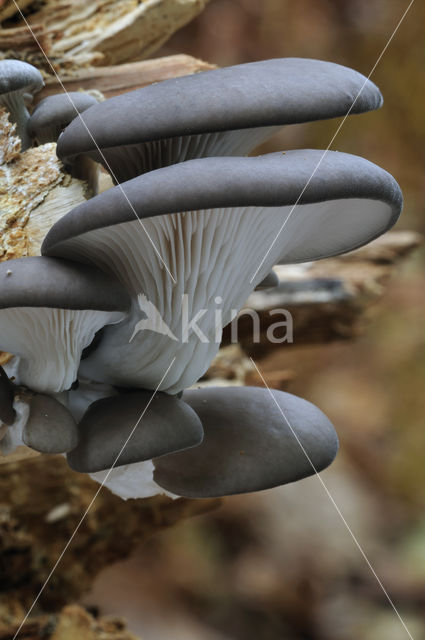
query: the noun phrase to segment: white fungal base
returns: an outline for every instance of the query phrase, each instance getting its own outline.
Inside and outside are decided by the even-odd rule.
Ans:
[[[0,310],[0,323],[2,330],[0,336],[0,349],[4,350],[19,356],[15,383],[23,385],[34,391],[52,393],[69,389],[76,378],[82,350],[91,343],[96,332],[106,324],[119,322],[125,315],[125,313],[87,310],[72,310],[24,307],[4,309]]]
[[[194,135],[181,136],[148,142],[102,149],[102,158],[94,151],[92,157],[98,162],[103,162],[106,170],[110,171],[116,181],[120,183],[149,171],[195,158],[221,156],[242,156],[247,154],[281,129],[280,125],[275,127],[270,126],[229,131],[216,132]]]
[[[102,471],[90,474],[91,478],[107,487],[111,492],[125,500],[132,498],[148,498],[157,495],[165,495],[174,499],[180,497],[167,491],[154,482],[153,478],[154,466],[152,460],[114,468],[110,471]]]

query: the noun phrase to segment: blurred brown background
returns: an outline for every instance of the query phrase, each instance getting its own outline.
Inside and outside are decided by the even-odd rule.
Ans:
[[[228,498],[221,510],[183,523],[150,541],[129,561],[102,574],[86,602],[102,606],[102,611],[124,615],[145,640],[353,640],[399,640],[408,636],[317,477],[296,484],[255,495]],[[340,436],[341,449],[335,464],[321,475],[348,524],[386,588],[415,640],[425,639],[425,401],[424,282],[422,250],[409,259],[395,275],[382,301],[373,309],[367,331],[358,341],[313,347],[287,346],[261,362],[262,371],[291,370],[296,374],[288,390],[315,402],[332,420]],[[213,0],[202,15],[172,38],[157,56],[184,52],[223,66],[272,57],[298,56],[325,59],[353,67],[367,76],[409,3],[392,0]],[[423,44],[425,5],[416,1],[372,76],[385,97],[383,110],[347,119],[332,148],[367,157],[393,174],[403,189],[406,207],[396,229],[414,229],[425,233],[424,154],[425,50]],[[270,151],[299,147],[326,148],[340,121],[335,120],[287,128],[262,150]]]

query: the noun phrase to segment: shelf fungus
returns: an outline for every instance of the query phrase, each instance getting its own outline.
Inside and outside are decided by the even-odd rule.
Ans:
[[[67,127],[58,140],[58,155],[67,164],[77,161],[79,156],[86,155],[103,164],[117,182],[123,182],[147,171],[197,157],[244,155],[269,138],[284,125],[306,122],[364,112],[379,108],[382,104],[382,97],[378,88],[361,74],[344,66],[324,61],[298,58],[283,58],[244,64],[168,80],[112,98],[92,107]]]
[[[152,398],[152,391],[139,390],[99,400],[91,404],[79,423],[80,443],[67,457],[71,467],[78,471],[91,473],[108,469],[114,465],[120,466],[150,459],[199,445],[203,438],[203,431],[200,419],[194,410],[187,404],[178,398],[159,392]],[[134,430],[129,447],[125,443]]]
[[[343,153],[328,152],[312,178],[296,208],[291,212],[308,177],[316,167],[324,152],[314,150],[299,150],[248,158],[232,157],[197,159],[150,172],[109,190],[79,205],[57,222],[47,235],[42,247],[44,254],[93,264],[118,278],[132,297],[132,311],[123,323],[105,329],[99,346],[82,364],[79,372],[86,377],[115,385],[155,389],[173,357],[177,359],[160,389],[175,394],[194,384],[205,371],[219,348],[222,329],[240,309],[249,295],[277,262],[303,262],[342,253],[363,245],[387,230],[396,222],[401,206],[401,194],[396,182],[388,173],[364,159]]]
[[[80,203],[55,221],[44,239],[39,257],[13,259],[0,264],[0,347],[14,356],[0,373],[0,447],[4,453],[23,442],[38,451],[65,453],[72,469],[88,473],[125,499],[162,493],[200,498],[261,490],[299,480],[331,464],[339,443],[334,428],[320,410],[306,401],[279,391],[235,386],[194,389],[219,349],[223,328],[233,320],[253,290],[277,285],[273,265],[308,262],[349,252],[382,235],[396,223],[402,207],[402,194],[396,181],[386,171],[362,158],[340,152],[302,149],[251,157],[243,156],[283,126],[380,108],[383,99],[376,86],[357,72],[332,63],[296,58],[252,63],[166,81],[89,106],[58,137],[57,155],[74,170],[89,161],[103,162],[120,184]],[[45,134],[37,126],[38,115],[46,128],[62,128],[65,121],[52,112],[43,120],[47,99],[35,110],[28,130],[40,141]]]
[[[90,344],[98,330],[107,324],[118,322],[124,318],[130,303],[128,295],[114,279],[96,269],[62,260],[40,257],[14,259],[0,264],[0,349],[11,352],[20,359],[16,373],[17,383],[37,392],[56,393],[68,390],[77,378],[77,372],[83,349]]]
[[[155,460],[154,480],[168,491],[185,497],[198,498],[215,497],[262,490],[289,483],[311,475],[324,469],[333,461],[338,449],[338,438],[332,425],[323,413],[312,404],[300,398],[282,391],[251,387],[230,388],[213,387],[185,391],[182,398],[199,416],[204,432],[204,440],[196,449],[164,456]]]
[[[56,142],[60,134],[71,121],[90,107],[97,104],[97,100],[87,92],[73,92],[61,93],[46,97],[37,104],[29,118],[27,128],[29,136],[34,139],[40,144],[44,144],[50,142]]]

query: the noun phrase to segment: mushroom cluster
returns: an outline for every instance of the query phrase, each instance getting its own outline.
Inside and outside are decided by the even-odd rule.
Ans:
[[[16,356],[0,375],[0,447],[7,452],[20,442],[45,453],[66,453],[69,465],[77,471],[91,474],[124,498],[166,493],[190,497],[211,497],[261,490],[302,479],[329,466],[339,446],[334,428],[321,411],[305,400],[281,391],[246,387],[195,388],[219,349],[222,329],[241,308],[253,289],[276,285],[273,265],[316,260],[354,250],[387,231],[398,220],[403,198],[394,177],[363,158],[339,152],[303,149],[249,157],[245,156],[284,125],[365,112],[382,106],[379,88],[357,72],[337,64],[314,60],[291,58],[245,64],[166,81],[97,103],[73,94],[46,98],[24,122],[24,135],[41,143],[58,137],[57,154],[71,172],[84,158],[101,163],[116,185],[73,208],[55,223],[43,241],[42,256],[14,260],[0,265],[0,347]],[[10,82],[1,78],[0,88]]]

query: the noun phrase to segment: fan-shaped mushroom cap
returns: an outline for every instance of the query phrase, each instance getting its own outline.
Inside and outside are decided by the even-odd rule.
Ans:
[[[133,295],[132,315],[118,327],[106,328],[99,348],[83,362],[81,372],[87,377],[114,384],[155,388],[174,355],[177,359],[167,377],[169,387],[161,389],[174,394],[194,383],[204,372],[219,347],[221,330],[241,307],[251,292],[277,262],[302,262],[339,254],[365,244],[391,227],[400,213],[402,198],[398,185],[388,173],[364,159],[343,153],[302,150],[250,158],[210,158],[194,160],[153,171],[107,191],[75,208],[55,224],[47,235],[42,248],[43,254],[66,257],[93,263],[117,276]],[[185,308],[188,322],[195,317],[205,339],[193,330],[183,336],[182,320]],[[294,205],[310,177],[310,181],[295,209]],[[175,279],[173,283],[162,261],[168,266]]]
[[[305,400],[281,391],[246,387],[213,387],[202,389],[184,391],[184,400],[193,408],[200,418],[204,429],[204,439],[201,445],[190,451],[168,455],[154,461],[155,468],[154,481],[167,490],[182,496],[194,498],[214,497],[261,490],[296,481],[322,470],[332,462],[338,450],[338,439],[332,424],[318,408]]]
[[[33,257],[8,261],[0,264],[0,348],[20,357],[17,382],[37,391],[57,392],[69,388],[75,380],[82,350],[91,342],[97,330],[106,324],[118,322],[124,318],[130,304],[128,295],[115,279],[94,268],[56,259],[41,257]]]
[[[0,365],[0,424],[3,423],[7,425],[12,425],[15,419],[16,413],[13,407],[14,386],[2,367]]]
[[[25,103],[31,95],[37,92],[43,87],[44,83],[41,73],[34,67],[28,63],[22,61],[11,59],[11,60],[0,60],[0,105],[7,108],[11,117],[11,121],[17,125],[17,132],[22,142],[22,149],[24,150],[29,146],[30,142],[26,127],[28,122],[29,116]]]
[[[377,87],[358,72],[334,63],[300,58],[283,58],[250,63],[168,80],[112,98],[87,110],[82,118],[74,121],[59,138],[57,151],[60,158],[70,164],[78,154],[87,154],[110,170],[119,183],[147,171],[197,157],[237,155],[246,154],[284,125],[328,118],[345,115],[352,106],[351,113],[359,113],[381,107],[382,97]],[[102,151],[102,156],[93,142],[93,138]]]
[[[88,93],[76,92],[60,93],[46,97],[37,104],[29,119],[27,129],[30,136],[37,139],[40,144],[44,144],[50,142],[56,142],[61,132],[78,114],[83,112],[93,105],[97,104],[97,100]]]
[[[67,456],[69,464],[74,470],[91,473],[111,468],[116,461],[116,467],[146,460],[172,452],[196,446],[202,442],[203,432],[200,420],[194,411],[180,399],[159,392],[152,398],[152,391],[139,390],[110,398],[105,398],[97,401],[90,406],[79,424],[80,441],[78,446]],[[134,432],[117,461],[116,459],[134,428]]]
[[[30,407],[29,416],[23,431],[23,440],[26,445],[40,452],[48,454],[63,453],[70,451],[76,447],[78,443],[78,432],[77,425],[68,409],[55,398],[42,394],[32,394],[27,401]]]

